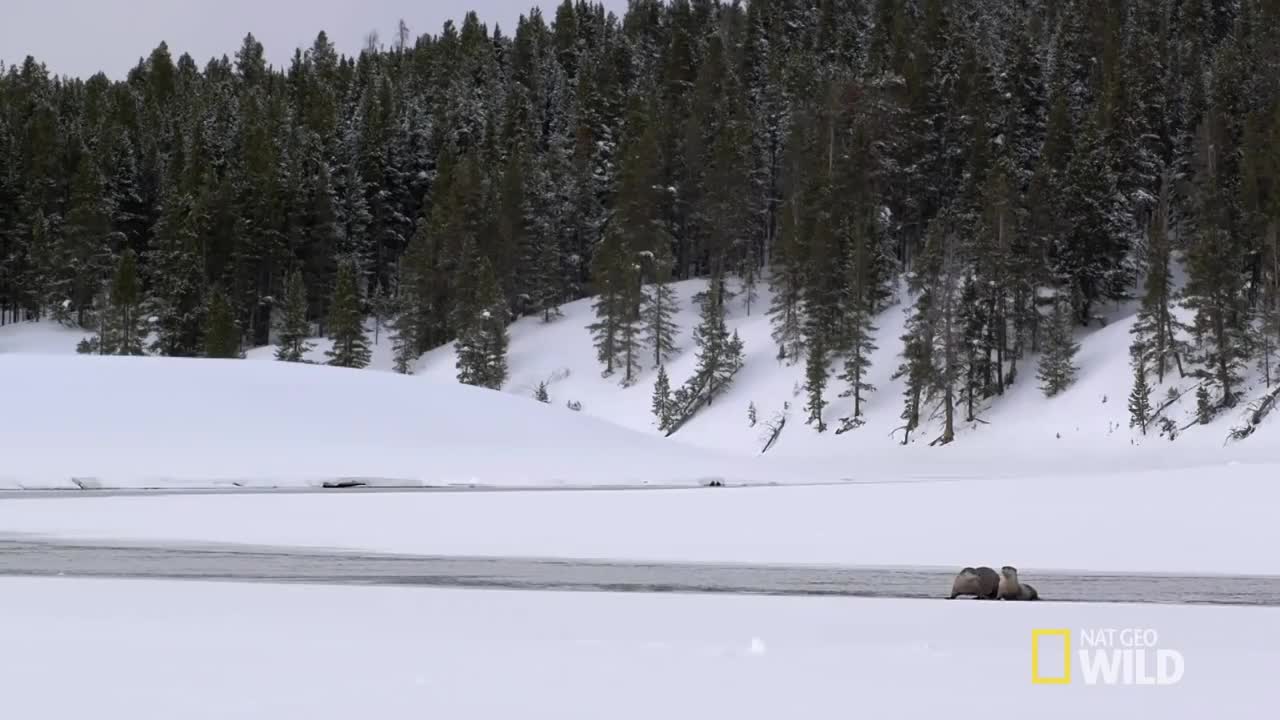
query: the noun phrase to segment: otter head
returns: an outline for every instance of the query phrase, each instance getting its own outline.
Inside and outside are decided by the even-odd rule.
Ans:
[[[1016,578],[1018,572],[1016,567],[1008,566],[1006,565],[1001,568],[1001,574],[1008,578]]]

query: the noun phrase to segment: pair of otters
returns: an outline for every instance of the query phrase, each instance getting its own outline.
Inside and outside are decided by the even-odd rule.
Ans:
[[[1016,568],[1009,566],[1003,566],[999,575],[993,569],[984,566],[979,568],[965,567],[959,572],[954,581],[950,600],[960,595],[971,595],[981,599],[1024,600],[1039,600],[1038,593],[1031,585],[1019,582]]]

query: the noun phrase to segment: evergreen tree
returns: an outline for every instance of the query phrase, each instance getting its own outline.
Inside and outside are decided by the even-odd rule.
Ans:
[[[487,277],[482,275],[480,297],[487,308],[481,312],[485,360],[485,385],[496,390],[501,388],[508,379],[509,373],[507,358],[509,343],[509,336],[507,328],[509,317],[502,293],[493,278],[492,271],[482,268],[482,272],[487,272]]]
[[[77,346],[77,352],[83,353],[109,355],[144,355],[146,328],[141,315],[140,290],[137,274],[135,254],[127,249],[121,256],[110,284],[102,295],[102,306],[96,316],[98,332]]]
[[[610,377],[621,364],[625,372],[623,383],[629,385],[634,379],[640,336],[639,328],[641,286],[637,259],[620,232],[608,232],[602,242],[596,249],[592,262],[592,271],[597,283],[597,296],[593,305],[597,320],[587,327],[592,332],[598,359],[604,366],[603,376]]]
[[[370,363],[371,355],[361,305],[357,266],[354,261],[348,259],[339,263],[335,286],[330,306],[327,331],[333,342],[332,348],[326,352],[329,365],[348,368],[364,368]]]
[[[41,210],[37,210],[30,227],[30,238],[27,249],[30,266],[26,280],[30,288],[27,302],[34,316],[47,308],[54,320],[61,324],[68,324],[70,320],[70,304],[65,297],[59,299],[56,286],[50,279],[58,261],[52,244],[49,221]],[[20,280],[16,277],[11,283],[20,284]]]
[[[1216,408],[1233,407],[1238,399],[1242,368],[1250,353],[1247,298],[1238,260],[1241,256],[1242,243],[1235,227],[1235,205],[1227,190],[1231,179],[1221,118],[1213,113],[1201,123],[1197,151],[1194,202],[1198,231],[1187,254],[1188,280],[1185,290],[1185,304],[1195,312],[1192,330],[1200,350],[1194,359],[1199,365],[1194,374],[1202,380],[1215,383],[1220,393]]]
[[[1142,361],[1145,367],[1154,367],[1158,384],[1162,383],[1172,361],[1181,369],[1182,359],[1186,352],[1185,343],[1177,336],[1183,325],[1173,315],[1174,292],[1171,269],[1172,245],[1169,235],[1170,206],[1172,189],[1170,177],[1166,174],[1161,184],[1160,199],[1152,213],[1147,236],[1145,290],[1137,317],[1131,332],[1134,336],[1134,347],[1140,347],[1144,355]]]
[[[85,326],[95,296],[104,281],[110,277],[113,261],[109,242],[112,238],[111,218],[112,210],[97,161],[87,148],[81,148],[79,161],[71,186],[70,206],[59,240],[53,247],[58,266],[51,269],[45,280],[51,284],[50,290],[60,303],[67,300],[79,326]]]
[[[714,289],[703,298],[700,324],[694,331],[694,341],[698,349],[696,370],[688,385],[709,404],[730,385],[733,377],[741,368],[743,360],[743,346],[736,330],[731,336],[728,332],[724,316],[724,306],[719,300],[718,294]],[[717,286],[713,280],[712,287]]]
[[[420,336],[423,316],[417,312],[420,308],[417,290],[413,282],[406,284],[402,281],[398,286],[398,312],[392,319],[393,370],[402,374],[411,374],[413,364],[419,356]]]
[[[802,236],[805,228],[802,189],[796,182],[789,190],[781,215],[778,245],[771,259],[770,287],[773,293],[769,313],[772,325],[772,339],[779,347],[778,356],[780,360],[797,360],[803,348],[803,298],[806,286],[805,246]],[[792,173],[800,174],[800,159],[791,159]],[[793,146],[799,142],[799,136],[792,139]],[[797,148],[793,154],[800,154]]]
[[[1206,384],[1202,383],[1197,386],[1196,395],[1196,410],[1197,422],[1202,425],[1208,425],[1216,415],[1216,409],[1210,398],[1209,390]]]
[[[310,334],[310,324],[307,318],[308,299],[307,292],[301,273],[294,271],[287,276],[285,287],[285,306],[278,332],[275,360],[289,362],[306,362],[306,355],[315,345],[308,341]]]
[[[813,425],[819,433],[825,432],[826,426],[823,416],[823,411],[827,404],[824,393],[828,377],[828,358],[823,339],[819,337],[809,343],[808,357],[806,364],[806,381],[805,388],[808,395],[808,403],[805,409],[809,413],[807,423]]]
[[[670,283],[670,255],[664,244],[657,257],[653,260],[654,270],[651,284],[646,288],[641,312],[644,329],[644,344],[653,350],[654,366],[661,366],[677,352],[675,337],[679,329],[674,320],[674,316],[679,308],[675,292]]]
[[[1092,321],[1094,305],[1103,300],[1122,299],[1130,281],[1127,234],[1124,230],[1124,211],[1114,203],[1118,196],[1114,174],[1095,117],[1092,112],[1076,136],[1076,144],[1063,186],[1059,188],[1063,217],[1070,219],[1060,237],[1060,243],[1054,247],[1055,263],[1051,273],[1059,279],[1070,279],[1078,304],[1075,310],[1082,326]]]
[[[665,432],[671,429],[673,409],[673,403],[669,379],[664,366],[660,364],[654,387],[652,405],[652,411],[657,421],[658,429]]]
[[[1146,354],[1140,345],[1133,354],[1134,380],[1129,398],[1128,407],[1130,414],[1130,427],[1139,427],[1144,436],[1147,431],[1147,427],[1152,418],[1151,395],[1151,389],[1147,379]]]
[[[234,312],[224,292],[219,287],[210,292],[209,306],[207,312],[207,323],[204,336],[205,357],[228,359],[242,357],[240,335],[235,319]]]
[[[1080,346],[1073,337],[1074,309],[1068,294],[1060,291],[1055,298],[1052,317],[1046,328],[1037,378],[1041,381],[1041,388],[1047,397],[1055,396],[1067,388],[1074,382],[1076,375],[1075,356]]]
[[[207,312],[211,304],[207,294],[207,273],[200,249],[201,238],[205,233],[208,220],[205,205],[188,194],[173,190],[160,202],[160,213],[146,258],[150,280],[149,313],[156,318],[156,337],[151,350],[165,356],[192,357],[204,354],[203,336],[208,325]]]
[[[535,394],[535,399],[539,402],[549,404],[550,400],[547,386],[545,381],[540,382]]]
[[[458,379],[460,383],[500,390],[508,376],[506,356],[508,342],[506,305],[489,262],[486,258],[480,258],[475,269],[474,298],[467,305],[467,316],[459,321],[459,335],[456,343]]]
[[[850,257],[846,262],[846,284],[841,297],[842,335],[845,345],[843,371],[840,377],[847,387],[839,397],[853,397],[854,407],[852,415],[843,421],[846,429],[859,422],[863,414],[862,407],[867,394],[875,391],[875,387],[866,380],[871,366],[871,354],[879,349],[873,340],[878,329],[874,322],[873,294],[875,290],[872,284],[868,242],[864,234],[856,237],[849,253]]]
[[[141,316],[141,291],[137,273],[136,256],[132,250],[126,249],[121,256],[111,285],[109,314],[106,322],[110,325],[114,336],[115,354],[137,356],[144,354],[144,343],[147,332],[144,320]]]

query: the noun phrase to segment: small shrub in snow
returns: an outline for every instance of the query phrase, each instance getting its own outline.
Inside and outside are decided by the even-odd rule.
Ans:
[[[578,401],[568,401],[567,406],[570,410],[577,411],[582,411],[582,404]]]

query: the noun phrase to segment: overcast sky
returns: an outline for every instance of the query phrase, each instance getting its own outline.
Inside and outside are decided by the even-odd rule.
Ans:
[[[163,40],[175,59],[187,51],[201,69],[210,58],[225,54],[232,59],[246,33],[252,32],[265,47],[269,63],[286,67],[296,47],[309,47],[320,30],[325,30],[341,52],[352,54],[360,49],[368,32],[376,29],[385,44],[391,41],[399,18],[404,18],[413,34],[438,33],[445,20],[452,18],[459,24],[466,11],[474,8],[491,30],[498,23],[509,36],[519,16],[538,4],[550,22],[558,0],[0,0],[0,58],[9,64],[20,63],[28,54],[45,63],[53,74],[87,77],[100,70],[118,80]],[[621,15],[627,0],[603,0],[606,7]]]

